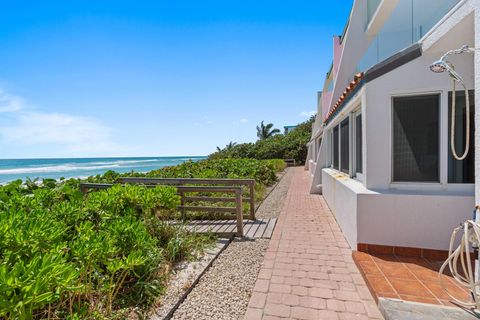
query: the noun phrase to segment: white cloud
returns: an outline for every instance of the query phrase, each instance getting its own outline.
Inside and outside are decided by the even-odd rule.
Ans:
[[[241,118],[239,121],[235,121],[233,124],[233,125],[238,126],[244,124],[246,124],[248,121],[249,120],[245,118]]]
[[[9,112],[14,112],[19,111],[22,109],[23,105],[23,99],[17,96],[12,95],[7,93],[0,89],[0,113]]]
[[[49,113],[35,110],[33,111],[26,107],[22,98],[16,97],[0,90],[0,112],[9,112],[13,124],[5,125],[0,128],[0,136],[4,144],[14,144],[17,146],[35,146],[44,145],[55,148],[51,150],[52,154],[59,153],[82,155],[86,156],[94,154],[105,155],[115,154],[121,152],[122,148],[113,142],[112,135],[112,129],[104,125],[96,119],[91,117],[86,117],[62,113]]]
[[[304,111],[299,114],[299,116],[304,117],[310,117],[316,114],[317,112],[316,110],[312,110],[310,111]]]

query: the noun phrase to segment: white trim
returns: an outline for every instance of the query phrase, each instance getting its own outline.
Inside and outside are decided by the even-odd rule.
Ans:
[[[362,159],[362,173],[357,171],[359,170],[358,169],[356,165],[357,155],[357,146],[356,142],[357,136],[356,138],[357,130],[357,119],[360,115],[362,118],[361,128],[363,125],[363,119],[362,112],[361,108],[351,113],[352,114],[353,123],[352,136],[352,156],[353,154],[352,161],[352,167],[353,177],[360,181],[364,181],[363,170],[363,150],[361,155]],[[363,127],[362,129],[362,137],[363,135]],[[361,144],[363,144],[363,141],[360,141]]]

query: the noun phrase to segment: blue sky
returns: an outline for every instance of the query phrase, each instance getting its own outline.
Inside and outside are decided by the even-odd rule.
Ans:
[[[316,109],[316,91],[320,90],[332,59],[332,36],[341,33],[348,17],[352,1],[300,1],[224,1],[104,1],[20,1],[2,2],[2,11],[9,12],[0,19],[0,158],[192,155],[205,155],[230,141],[243,142],[256,140],[255,126],[262,120],[274,123],[277,128],[306,120],[306,114]]]

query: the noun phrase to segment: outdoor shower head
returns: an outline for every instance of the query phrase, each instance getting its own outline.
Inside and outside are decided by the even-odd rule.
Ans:
[[[440,59],[441,60],[436,61],[430,65],[430,70],[433,72],[438,73],[442,73],[448,70],[448,65],[447,67],[446,62]]]
[[[456,72],[454,68],[449,62],[445,60],[446,56],[445,54],[440,60],[436,61],[430,65],[429,69],[433,72],[438,73],[448,72],[448,73],[456,82],[463,83],[463,80],[461,76]]]
[[[447,59],[450,55],[465,53],[471,53],[475,52],[475,48],[470,48],[467,44],[458,49],[452,50],[445,53],[441,58],[430,65],[429,67],[432,72],[439,73],[447,72],[456,82],[463,83],[463,79],[455,70],[453,66]]]

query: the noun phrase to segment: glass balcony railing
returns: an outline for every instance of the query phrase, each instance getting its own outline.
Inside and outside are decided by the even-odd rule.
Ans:
[[[372,41],[363,58],[359,61],[356,72],[365,71],[374,65],[386,59],[396,53],[418,41],[439,21],[461,0],[400,0],[397,6],[392,13],[379,32]],[[373,16],[378,6],[379,1],[371,0],[367,4],[371,2],[372,10],[375,8],[371,15]],[[370,14],[369,8],[368,14]]]
[[[382,0],[367,0],[367,27],[373,17],[378,7]]]

